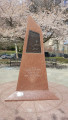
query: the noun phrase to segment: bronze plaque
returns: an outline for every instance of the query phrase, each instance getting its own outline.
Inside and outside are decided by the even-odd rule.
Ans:
[[[40,40],[40,34],[36,32],[30,30],[29,32],[28,39],[26,52],[29,53],[41,53],[41,49]]]

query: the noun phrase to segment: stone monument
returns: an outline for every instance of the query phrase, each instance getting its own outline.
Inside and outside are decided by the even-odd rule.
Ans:
[[[30,100],[56,100],[58,99],[54,94],[49,91],[48,86],[47,75],[46,70],[45,59],[44,52],[43,41],[43,37],[42,32],[40,28],[32,18],[30,15],[28,18],[28,21],[26,33],[24,42],[23,53],[21,62],[19,75],[16,91],[7,98],[6,101],[20,101],[27,100],[25,101]]]

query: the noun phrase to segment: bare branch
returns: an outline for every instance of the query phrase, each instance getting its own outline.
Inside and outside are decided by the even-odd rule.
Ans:
[[[4,12],[2,13],[6,13],[2,6],[0,6],[0,9]]]

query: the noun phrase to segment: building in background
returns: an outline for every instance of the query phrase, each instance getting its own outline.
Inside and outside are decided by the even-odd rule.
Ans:
[[[48,41],[44,43],[44,51],[47,52],[54,54],[57,56],[60,56],[60,54],[68,54],[68,40],[62,41],[64,40],[61,41],[57,39],[53,38],[54,39],[51,39]]]
[[[67,5],[68,4],[68,0],[64,0],[64,5]]]
[[[68,39],[67,39],[65,40],[64,41],[64,53],[68,54]]]

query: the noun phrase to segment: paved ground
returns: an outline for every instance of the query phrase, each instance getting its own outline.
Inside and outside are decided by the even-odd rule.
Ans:
[[[53,82],[58,84],[62,84],[66,86],[68,86],[68,68],[64,69],[48,68],[47,69],[47,73],[48,81]],[[16,68],[12,67],[1,67],[0,70],[0,83],[8,82],[18,80],[19,68],[20,67],[14,67]]]
[[[55,93],[56,96],[59,97],[59,100],[52,100],[36,101],[29,101],[13,102],[6,102],[4,101],[9,95],[15,91],[18,77],[19,70],[18,66],[17,68],[10,68],[4,67],[6,68],[0,68],[0,120],[68,120],[68,69],[64,69],[60,70],[56,69],[47,68],[48,81],[49,85],[49,90],[54,93]]]

